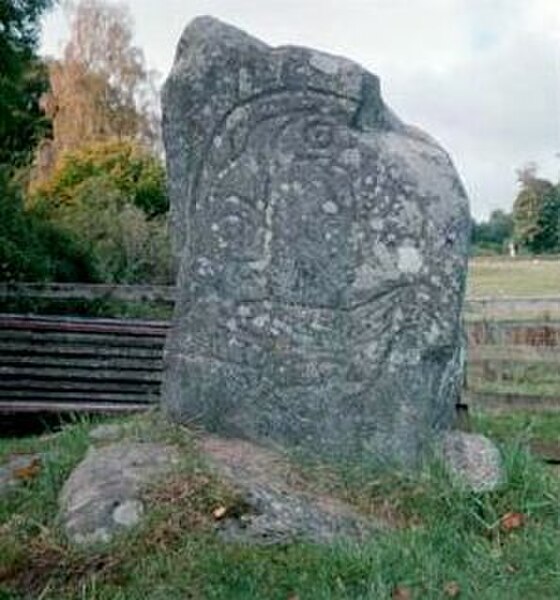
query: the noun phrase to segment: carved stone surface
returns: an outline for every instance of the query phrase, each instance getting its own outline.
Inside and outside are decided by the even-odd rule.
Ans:
[[[196,421],[212,431],[306,449],[328,458],[413,463],[434,432],[449,427],[462,376],[460,310],[464,290],[470,217],[465,192],[447,154],[427,135],[400,122],[382,102],[378,78],[351,61],[300,47],[272,48],[234,28],[207,16],[194,20],[184,31],[163,96],[163,119],[179,289],[173,327],[166,346],[163,403],[172,417],[183,422]]]

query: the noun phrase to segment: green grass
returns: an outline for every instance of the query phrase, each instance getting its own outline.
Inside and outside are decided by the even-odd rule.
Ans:
[[[479,365],[473,364],[468,371],[469,388],[483,393],[502,394],[515,394],[556,398],[560,397],[560,377],[557,363],[553,361],[554,357],[552,351],[539,362],[539,356],[527,350],[522,351],[531,356],[520,355],[517,347],[495,346],[488,345],[471,348],[472,353],[482,355],[490,360],[492,373],[480,373]],[[541,258],[531,259],[527,258],[512,260],[506,257],[477,258],[470,262],[468,282],[468,297],[532,297],[553,296],[560,297],[560,257],[546,259]],[[530,320],[543,323],[560,321],[560,310],[551,309],[544,311],[538,308],[533,310],[526,306],[517,307],[507,304],[497,303],[465,314],[465,322],[483,320],[491,322],[499,321]],[[494,350],[502,360],[491,361]],[[510,352],[512,361],[505,360]],[[530,364],[525,358],[531,358]],[[545,348],[539,348],[543,353]]]
[[[39,523],[45,521],[56,509],[57,492],[75,464],[82,458],[88,446],[87,432],[90,426],[89,422],[85,420],[78,420],[73,424],[65,428],[63,432],[39,437],[26,438],[10,440],[0,439],[0,465],[9,454],[27,453],[31,452],[44,454],[51,457],[43,463],[41,476],[29,486],[23,486],[17,490],[17,508],[11,501],[11,495],[6,496],[8,500],[0,497],[0,523],[8,521],[14,511],[24,514],[32,521]]]
[[[513,381],[491,381],[473,378],[469,380],[469,389],[474,392],[480,393],[499,394],[508,394],[528,396],[538,396],[544,398],[557,399],[560,395],[560,384],[556,382],[522,381],[517,382]]]
[[[179,429],[157,426],[152,416],[138,422],[138,433],[181,444],[185,460],[180,472],[146,496],[152,507],[151,518],[142,527],[115,540],[109,547],[80,550],[68,547],[56,523],[56,497],[65,478],[86,450],[88,422],[78,422],[56,435],[22,441],[2,441],[0,457],[17,450],[47,451],[49,457],[38,477],[0,499],[0,599],[19,598],[115,600],[248,599],[390,599],[397,585],[411,589],[413,599],[445,599],[444,586],[452,580],[461,588],[460,598],[485,599],[555,599],[560,597],[560,482],[525,450],[527,427],[549,437],[558,432],[558,418],[541,415],[526,420],[476,416],[475,426],[507,441],[504,452],[508,483],[501,490],[485,495],[469,494],[454,486],[436,464],[419,476],[402,475],[330,478],[325,485],[317,475],[316,486],[324,485],[367,513],[385,505],[395,519],[396,529],[362,545],[342,544],[326,547],[297,543],[274,547],[254,547],[224,544],[215,537],[210,512],[216,505],[234,502],[236,496],[206,473],[188,436]],[[506,533],[500,527],[500,517],[511,511],[525,514],[526,526]]]
[[[560,296],[560,258],[547,259],[537,258],[517,259],[513,260],[506,257],[500,258],[495,257],[474,259],[470,260],[467,290],[467,295],[473,297],[523,297]]]
[[[505,442],[512,440],[527,441],[538,440],[556,442],[560,442],[560,412],[544,411],[537,413],[525,410],[499,414],[475,413],[472,417],[476,429],[492,438]]]
[[[463,315],[463,319],[465,324],[477,323],[481,321],[501,323],[523,322],[540,323],[557,325],[560,321],[560,310],[549,309],[544,309],[538,306],[532,310],[525,309],[519,310],[518,308],[494,302],[491,306],[487,306],[481,309],[465,311]]]

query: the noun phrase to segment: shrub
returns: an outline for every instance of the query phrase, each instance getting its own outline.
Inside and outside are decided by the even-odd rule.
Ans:
[[[77,281],[88,282],[97,280],[97,274],[92,255],[89,251],[88,246],[75,236],[46,220],[37,212],[24,210],[21,190],[10,181],[6,170],[0,169],[0,246],[0,280],[8,282],[17,281]]]
[[[150,219],[142,210],[135,205],[122,199],[122,195],[108,176],[97,176],[83,182],[76,191],[76,205],[60,212],[60,223],[69,230],[80,232],[94,250],[99,273],[104,281],[112,282],[133,283],[137,282],[166,283],[170,280],[170,253],[165,216]]]
[[[104,176],[118,192],[120,203],[131,203],[143,211],[149,218],[166,213],[168,209],[168,201],[165,189],[165,171],[160,160],[137,143],[132,141],[113,140],[105,142],[97,142],[86,145],[76,151],[64,153],[57,161],[49,178],[34,187],[30,200],[32,204],[44,202],[54,211],[59,207],[75,204],[81,186],[90,179]]]
[[[79,236],[92,249],[98,272],[103,281],[127,283],[167,283],[171,281],[171,260],[165,215],[168,205],[165,189],[165,173],[160,161],[131,141],[114,141],[88,145],[78,151],[65,154],[55,166],[51,177],[33,190],[30,197],[30,205],[58,226]]]

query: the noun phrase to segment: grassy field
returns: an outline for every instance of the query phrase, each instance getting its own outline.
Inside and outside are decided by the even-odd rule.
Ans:
[[[471,297],[531,297],[554,296],[560,297],[560,256],[553,259],[531,258],[513,260],[508,257],[489,257],[487,258],[478,258],[470,260],[467,290],[467,295]]]
[[[476,430],[494,439],[506,443],[512,439],[529,443],[536,441],[555,442],[560,443],[560,412],[545,412],[535,413],[528,411],[518,411],[510,413],[494,414],[477,413],[471,416]]]
[[[212,508],[232,502],[232,493],[211,478],[196,455],[191,440],[181,431],[150,426],[151,435],[181,444],[186,461],[170,482],[148,492],[145,500],[152,508],[151,517],[143,526],[105,546],[84,551],[68,546],[56,522],[56,499],[64,479],[86,450],[89,423],[83,422],[67,427],[59,434],[23,440],[4,440],[0,445],[0,460],[10,453],[31,449],[47,453],[41,472],[35,478],[0,499],[0,596],[3,600],[24,598],[110,600],[237,599],[241,600],[402,599],[555,599],[560,597],[560,483],[545,466],[528,454],[525,446],[532,435],[555,436],[560,422],[519,414],[508,421],[498,417],[480,416],[474,419],[475,427],[502,440],[508,482],[498,491],[484,495],[470,494],[453,484],[436,464],[419,476],[332,476],[325,480],[312,473],[317,486],[354,504],[361,512],[375,514],[381,504],[390,510],[395,529],[364,545],[341,544],[329,547],[298,543],[272,547],[254,547],[224,544],[213,534]],[[509,513],[523,514],[523,526],[508,529],[503,517]]]

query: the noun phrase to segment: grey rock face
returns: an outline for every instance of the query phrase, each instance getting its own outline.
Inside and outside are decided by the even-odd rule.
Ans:
[[[502,484],[504,479],[503,461],[499,450],[490,439],[482,435],[454,431],[444,434],[442,449],[442,457],[447,468],[457,480],[459,484],[476,492],[486,492],[494,490]]]
[[[69,538],[76,544],[89,544],[109,541],[116,531],[135,526],[141,519],[144,508],[139,496],[146,484],[170,471],[179,460],[178,452],[172,447],[151,443],[120,442],[99,448],[90,448],[85,458],[74,470],[62,489],[59,500],[61,521]]]
[[[119,440],[125,432],[126,428],[120,424],[101,424],[92,429],[89,433],[89,438],[94,442],[113,442]]]
[[[461,381],[461,332],[459,316],[464,289],[470,220],[466,195],[447,154],[429,136],[400,122],[382,102],[378,78],[349,60],[298,47],[272,48],[236,29],[204,16],[192,22],[184,31],[163,96],[163,114],[179,292],[173,326],[166,349],[163,402],[171,416],[181,422],[196,421],[214,432],[304,448],[326,458],[414,463],[433,432],[449,427]]]
[[[204,436],[200,443],[200,449],[217,473],[235,487],[242,497],[246,506],[244,514],[228,518],[221,522],[217,533],[225,541],[265,544],[286,543],[297,539],[315,543],[331,543],[335,541],[361,541],[376,536],[389,529],[389,525],[379,519],[367,518],[358,514],[348,505],[334,498],[309,490],[304,481],[295,474],[288,460],[280,454],[241,440],[219,438],[215,436]]]

